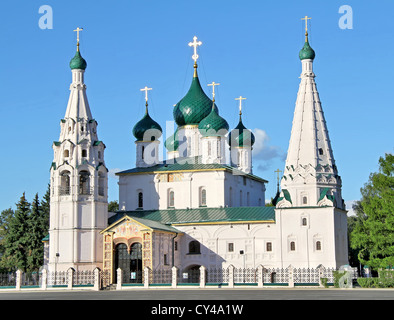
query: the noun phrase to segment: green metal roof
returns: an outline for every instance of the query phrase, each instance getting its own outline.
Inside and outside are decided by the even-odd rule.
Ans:
[[[238,125],[231,131],[230,132],[228,136],[228,142],[231,148],[236,147],[252,147],[255,141],[255,137],[251,130],[248,129],[243,125],[241,117],[240,118]]]
[[[243,223],[264,221],[269,222],[275,222],[275,207],[227,207],[225,208],[206,208],[184,209],[152,210],[119,211],[113,216],[109,218],[108,223],[112,224],[126,215],[134,219],[140,219],[149,220],[153,222],[159,222],[166,225],[175,225],[195,223],[207,223],[234,222]]]
[[[148,110],[146,107],[146,111],[144,117],[138,122],[137,122],[133,128],[133,134],[137,140],[138,141],[154,141],[159,139],[162,134],[162,129],[160,125],[155,121],[151,118],[148,112]]]
[[[309,42],[307,41],[306,41],[302,49],[300,50],[299,55],[300,60],[308,59],[312,59],[312,61],[315,57],[315,52],[310,46]]]
[[[70,64],[70,68],[73,69],[81,69],[85,70],[87,66],[87,63],[85,59],[83,58],[82,57],[79,51],[77,51],[74,57],[71,59]]]
[[[205,137],[224,136],[228,133],[229,127],[229,126],[226,120],[220,116],[215,108],[212,108],[211,113],[200,122],[198,127],[201,134]]]
[[[149,174],[170,172],[177,171],[181,172],[184,171],[201,171],[220,170],[224,170],[232,173],[236,175],[241,175],[262,182],[267,183],[268,181],[261,178],[257,176],[251,174],[247,174],[229,165],[213,163],[214,164],[201,164],[201,157],[191,157],[189,158],[180,158],[170,159],[175,163],[172,163],[168,160],[154,166],[145,168],[138,167],[116,173],[116,175],[139,174]]]
[[[202,88],[199,80],[198,76],[194,76],[190,87],[187,93],[174,107],[173,112],[174,119],[178,126],[190,125],[194,125],[198,124],[203,119],[208,116],[211,111],[213,102],[205,93]],[[216,104],[215,109],[217,110]]]

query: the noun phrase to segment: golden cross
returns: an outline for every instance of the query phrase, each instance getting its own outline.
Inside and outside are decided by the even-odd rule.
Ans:
[[[145,88],[139,90],[141,91],[145,91],[145,96],[146,104],[147,106],[148,98],[148,91],[152,90],[152,88],[148,88],[146,85]]]
[[[77,32],[77,51],[79,51],[79,32],[83,30],[83,28],[79,28],[79,27],[76,29],[72,31]]]
[[[242,115],[242,100],[246,100],[247,99],[241,96],[239,98],[235,98],[235,100],[239,100],[239,115]]]
[[[279,176],[280,172],[283,172],[281,170],[277,169],[277,170],[273,172],[277,173],[277,188],[279,192],[279,183],[280,179]]]
[[[192,58],[195,62],[195,64],[197,60],[199,56],[198,57],[197,50],[197,46],[201,46],[202,44],[202,42],[201,41],[197,41],[197,36],[194,36],[193,38],[193,42],[189,42],[188,44],[191,48],[192,45],[194,48],[194,53],[192,57]]]
[[[309,19],[310,21],[311,17],[306,16],[303,18],[301,18],[301,20],[305,20],[305,35],[309,34],[308,33],[308,25],[307,23]]]
[[[76,29],[72,31],[77,32],[77,43],[79,43],[79,32],[83,30],[83,28],[79,28],[79,27]]]
[[[212,86],[213,88],[213,94],[212,92],[213,97],[213,101],[215,101],[215,86],[219,85],[221,84],[213,82],[210,84],[208,84],[208,86]]]

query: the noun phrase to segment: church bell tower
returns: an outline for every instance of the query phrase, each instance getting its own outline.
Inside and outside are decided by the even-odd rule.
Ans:
[[[107,192],[107,170],[104,160],[105,145],[98,139],[97,130],[97,122],[92,116],[86,94],[86,86],[84,82],[84,76],[87,65],[79,50],[79,32],[83,29],[77,28],[77,52],[70,62],[72,77],[69,99],[65,115],[60,124],[60,135],[59,140],[53,143],[54,157],[50,171],[51,183],[50,217],[49,240],[49,270],[66,270],[71,267],[77,270],[91,270],[102,265],[102,237],[99,232],[107,226],[108,207]]]

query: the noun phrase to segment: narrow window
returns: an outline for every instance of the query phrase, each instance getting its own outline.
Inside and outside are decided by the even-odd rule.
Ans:
[[[317,251],[321,251],[321,241],[317,241],[316,244],[316,249]]]
[[[302,200],[303,198],[302,202],[303,200],[303,204],[307,204],[308,203],[307,198],[307,196],[303,196]]]
[[[140,192],[138,194],[138,208],[142,209],[143,207],[143,194],[144,193]]]
[[[242,191],[241,189],[240,194],[240,206],[244,205],[243,204],[242,199],[243,201],[242,197],[243,199]]]
[[[307,226],[307,219],[306,218],[302,218],[302,224],[303,226]]]
[[[228,243],[228,252],[234,252],[234,243]]]
[[[98,151],[98,159],[101,160],[101,151]]]
[[[200,200],[200,206],[204,206],[208,205],[206,203],[206,189],[204,188],[201,189]]]
[[[64,150],[64,157],[67,158],[69,157],[69,150]]]
[[[98,175],[99,179],[99,183],[98,192],[99,196],[104,196],[104,189],[105,179],[105,175],[101,172],[100,171]]]
[[[319,155],[323,155],[323,149],[321,148],[319,148]]]
[[[87,157],[87,151],[88,150],[84,149],[82,151],[82,157],[85,157],[83,158]]]
[[[164,254],[164,265],[168,265],[168,255],[166,254]]]
[[[174,192],[175,191],[171,190],[169,191],[168,206],[169,207],[174,207]]]
[[[272,251],[272,243],[271,242],[267,242],[266,245],[266,251],[270,251],[268,252]]]
[[[290,244],[290,249],[291,251],[295,251],[295,243],[293,240]]]
[[[144,157],[145,147],[144,146],[141,147],[142,153],[142,158],[144,161]]]

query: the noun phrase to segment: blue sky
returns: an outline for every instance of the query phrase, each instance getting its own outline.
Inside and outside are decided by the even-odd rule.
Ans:
[[[343,196],[345,200],[359,200],[360,190],[372,171],[377,171],[379,157],[393,150],[394,34],[393,1],[280,0],[276,1],[246,0],[240,1],[225,0],[180,1],[170,0],[133,1],[16,0],[2,2],[0,68],[0,134],[2,154],[0,158],[1,175],[0,210],[14,206],[24,191],[30,201],[38,191],[40,197],[45,193],[49,179],[49,170],[53,157],[52,142],[59,139],[59,123],[65,114],[71,80],[69,62],[75,52],[76,35],[72,30],[79,26],[85,28],[81,35],[81,52],[88,64],[85,77],[88,97],[93,116],[98,122],[98,136],[107,146],[104,160],[111,173],[109,181],[109,200],[118,200],[118,187],[113,172],[135,167],[135,148],[132,127],[144,114],[144,96],[140,89],[147,85],[153,89],[150,93],[150,115],[164,127],[172,119],[172,108],[186,93],[191,81],[193,69],[192,50],[188,45],[195,34],[203,43],[199,51],[199,79],[209,95],[210,89],[205,85],[213,81],[221,84],[216,90],[216,101],[222,116],[234,127],[238,121],[237,97],[241,95],[247,98],[244,104],[244,124],[257,132],[260,140],[254,162],[254,173],[268,180],[266,198],[274,197],[276,187],[276,169],[283,170],[290,134],[301,68],[298,53],[304,43],[304,23],[300,18],[311,15],[309,40],[316,53],[314,70],[337,166],[343,181]],[[353,29],[340,29],[338,22],[342,15],[338,11],[341,5],[350,5],[353,10]],[[38,11],[43,4],[53,8],[53,29],[41,29],[38,23],[41,16]]]

